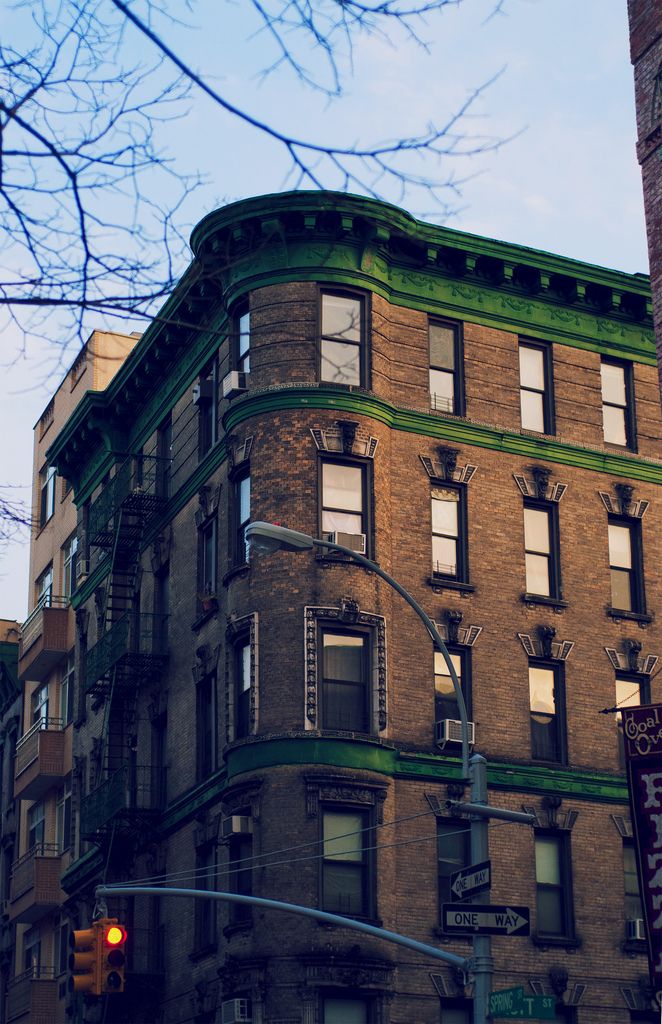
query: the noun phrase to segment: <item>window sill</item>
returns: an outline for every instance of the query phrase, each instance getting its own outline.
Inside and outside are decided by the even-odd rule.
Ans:
[[[218,944],[216,940],[213,941],[192,951],[189,955],[189,961],[196,962],[214,954],[217,952]]]
[[[475,586],[467,582],[463,582],[453,578],[433,575],[427,579],[427,584],[436,590],[448,589],[466,593],[473,593],[475,590]]]
[[[655,617],[651,614],[619,609],[607,605],[606,612],[607,616],[617,621],[622,620],[626,620],[636,622],[643,626],[652,623]]]
[[[647,956],[648,951],[647,948],[647,944],[645,940],[626,940],[622,945],[622,952],[629,956],[640,955]]]
[[[536,933],[531,933],[531,940],[535,946],[542,948],[548,947],[563,948],[570,950],[582,948],[582,940],[578,937],[547,935]]]
[[[315,556],[316,562],[326,565],[339,564],[357,564],[353,558],[340,552],[325,552],[318,549]],[[373,560],[370,554],[367,551],[364,557]]]
[[[238,564],[234,566],[226,572],[222,579],[222,584],[225,588],[235,577],[244,576],[250,571],[250,564],[245,562],[244,563]]]
[[[568,607],[568,602],[560,597],[550,597],[543,595],[539,595],[526,592],[521,595],[521,601],[528,607],[541,606],[550,607],[559,612]]]

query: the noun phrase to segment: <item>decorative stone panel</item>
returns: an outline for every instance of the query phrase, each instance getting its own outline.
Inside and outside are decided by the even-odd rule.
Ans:
[[[647,500],[633,500],[634,486],[618,482],[613,485],[614,495],[602,491],[598,492],[607,513],[625,516],[635,519],[642,519],[651,503]]]
[[[319,451],[350,455],[374,459],[375,452],[378,444],[378,439],[359,430],[359,425],[356,421],[338,420],[335,427],[327,428],[311,428],[311,433],[317,448]]]
[[[530,475],[526,476],[522,474],[513,474],[514,479],[523,497],[560,503],[567,489],[567,484],[556,482],[550,484],[549,478],[551,473],[549,467],[538,466],[531,466],[528,471]]]
[[[555,640],[556,631],[553,627],[546,625],[538,626],[537,637],[533,637],[529,634],[521,633],[516,634],[524,650],[529,657],[550,660],[566,661],[576,642],[565,640]]]
[[[347,805],[355,805],[364,808],[375,807],[377,824],[383,824],[383,806],[387,793],[387,784],[376,783],[353,776],[337,775],[329,773],[304,774],[306,789],[306,804],[308,817],[314,818],[318,816],[319,804],[324,802]]]
[[[603,648],[616,672],[629,672],[651,676],[659,660],[659,656],[651,654],[642,656],[642,642],[625,638],[622,644],[623,650],[619,651],[614,648],[607,647]]]
[[[468,463],[463,466],[457,466],[457,456],[461,453],[457,450],[443,446],[438,446],[436,459],[421,455],[419,457],[429,477],[434,480],[468,484],[477,470],[477,466]]]

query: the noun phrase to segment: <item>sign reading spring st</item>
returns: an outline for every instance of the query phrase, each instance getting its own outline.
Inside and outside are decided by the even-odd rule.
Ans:
[[[656,992],[662,991],[662,704],[622,708],[624,743],[640,888],[648,942],[649,964],[652,984]]]

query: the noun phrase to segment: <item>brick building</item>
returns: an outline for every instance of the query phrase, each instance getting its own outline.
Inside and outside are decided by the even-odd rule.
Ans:
[[[207,216],[192,234],[193,262],[169,301],[103,392],[86,393],[50,445],[47,460],[71,484],[78,513],[78,556],[86,568],[75,594],[76,644],[72,753],[72,851],[60,881],[72,923],[87,924],[98,882],[145,879],[266,896],[349,914],[468,956],[468,938],[443,935],[439,907],[448,898],[449,874],[468,859],[468,821],[445,810],[461,789],[456,707],[446,671],[414,613],[370,572],[338,557],[248,554],[243,531],[250,520],[277,521],[315,535],[339,531],[402,582],[441,626],[462,679],[478,750],[487,757],[491,804],[535,813],[536,827],[491,824],[492,901],[531,906],[532,935],[494,940],[495,990],[517,985],[556,998],[557,1020],[582,1024],[652,1021],[616,708],[661,696],[655,672],[662,640],[655,616],[660,594],[660,417],[648,280],[427,224],[380,202],[330,193],[291,193],[240,202]],[[287,915],[223,904],[135,896],[110,903],[130,931],[128,989],[105,1009],[106,1020],[288,1024],[460,1024],[472,1020],[472,979],[376,939]],[[77,997],[68,1005],[72,1020],[93,1020],[101,1011]]]

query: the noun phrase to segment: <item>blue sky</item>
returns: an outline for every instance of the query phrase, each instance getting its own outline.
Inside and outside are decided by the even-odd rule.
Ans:
[[[394,40],[360,37],[354,49],[354,76],[345,80],[345,96],[333,102],[305,88],[284,69],[263,80],[258,73],[274,57],[267,38],[250,19],[249,4],[199,0],[189,23],[168,34],[176,50],[233,102],[284,129],[322,141],[364,142],[420,133],[429,122],[444,122],[474,89],[503,69],[500,76],[481,96],[465,126],[466,132],[511,140],[497,150],[456,161],[454,176],[467,179],[449,226],[632,272],[648,271],[640,177],[635,155],[635,119],[625,0],[506,0],[503,13],[490,18],[493,0],[466,0],[429,19],[419,32],[429,45],[425,51],[400,35]],[[162,143],[182,169],[200,171],[207,183],[190,197],[181,214],[185,230],[219,204],[292,186],[285,155],[278,147],[216,108],[208,98],[193,95],[190,113],[163,130]],[[33,340],[21,354],[21,338],[6,331],[2,349],[4,399],[0,406],[0,432],[5,441],[0,459],[0,484],[30,485],[33,428],[59,379],[61,348]],[[28,545],[16,543],[0,554],[0,616],[23,619],[27,613]],[[404,198],[386,186],[383,197],[434,221],[440,212],[424,197],[413,194]],[[98,320],[89,326],[123,328],[115,322]],[[414,169],[434,175],[437,167],[415,164]],[[142,329],[142,323],[124,323],[124,330]],[[136,53],[148,44],[135,37]],[[74,359],[73,347],[64,360]]]

